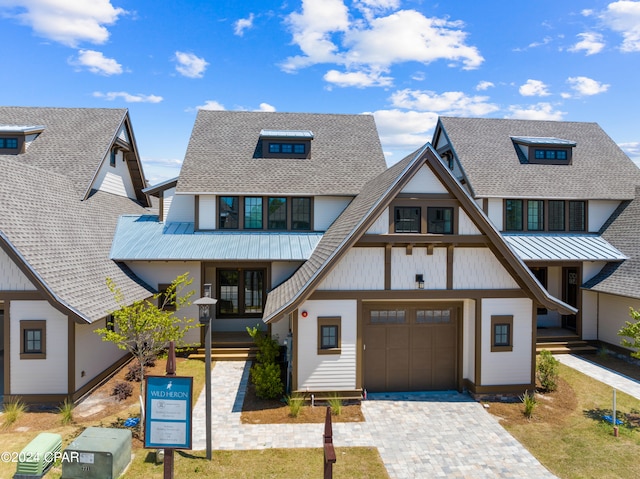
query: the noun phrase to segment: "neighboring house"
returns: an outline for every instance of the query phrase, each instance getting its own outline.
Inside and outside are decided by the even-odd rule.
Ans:
[[[112,344],[103,342],[93,330],[105,326],[107,314],[118,307],[104,280],[110,276],[122,289],[127,301],[147,298],[154,292],[131,273],[128,267],[108,259],[117,218],[124,213],[142,214],[149,205],[147,196],[142,192],[145,182],[128,113],[122,109],[89,109],[0,107],[0,331],[3,336],[3,390],[5,402],[16,396],[27,402],[56,403],[68,398],[76,400],[94,386],[127,357]]]
[[[432,142],[445,163],[483,210],[508,243],[550,293],[578,309],[578,313],[567,315],[538,306],[536,313],[539,338],[599,340],[614,346],[620,345],[619,330],[629,318],[629,306],[640,307],[640,247],[637,236],[640,213],[636,190],[640,183],[640,170],[596,123],[589,123],[443,117],[439,119]]]
[[[443,389],[468,389],[476,393],[521,392],[534,384],[535,339],[535,313],[537,306],[569,316],[578,310],[548,294],[517,256],[429,145],[387,170],[372,117],[363,115],[327,115],[201,111],[198,115],[179,178],[144,190],[160,199],[160,216],[123,216],[118,224],[110,257],[124,263],[145,282],[161,290],[177,273],[188,271],[198,285],[210,284],[218,301],[213,336],[266,322],[272,335],[293,348],[292,390],[319,394],[336,391],[349,396],[371,391]]]

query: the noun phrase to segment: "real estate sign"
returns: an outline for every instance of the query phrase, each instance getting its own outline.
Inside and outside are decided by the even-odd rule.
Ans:
[[[192,399],[193,377],[171,376],[146,376],[145,422],[144,435],[145,448],[160,448],[191,449],[192,439]]]

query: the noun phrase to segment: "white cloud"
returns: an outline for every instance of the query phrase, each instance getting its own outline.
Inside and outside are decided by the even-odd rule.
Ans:
[[[629,142],[621,143],[618,145],[631,159],[637,163],[640,162],[640,140],[635,142]]]
[[[238,36],[243,36],[245,30],[253,28],[254,13],[250,13],[249,17],[245,19],[240,19],[235,22],[234,27],[234,34]]]
[[[119,98],[123,100],[128,103],[158,103],[163,101],[163,97],[155,95],[135,94],[130,94],[126,92],[108,92],[104,93],[100,92],[94,92],[93,96],[97,98],[103,98],[109,101],[113,101]]]
[[[547,120],[560,121],[566,113],[558,110],[554,110],[554,107],[549,103],[542,102],[537,104],[524,107],[514,106],[509,107],[510,114],[506,115],[506,118],[533,120]]]
[[[204,58],[197,57],[196,54],[177,51],[176,50],[174,60],[177,62],[176,69],[181,75],[191,78],[202,78],[206,69],[209,64]]]
[[[599,53],[604,48],[605,44],[603,41],[603,36],[598,33],[589,32],[585,33],[581,33],[576,36],[582,39],[573,46],[574,47],[569,48],[569,51],[576,52],[585,51],[585,55],[591,55]]]
[[[264,102],[259,104],[259,109],[254,111],[271,112],[275,112],[276,110],[277,109],[273,106],[267,103]]]
[[[527,82],[519,87],[519,93],[523,96],[549,96],[548,88],[546,84],[539,80],[528,79]]]
[[[437,112],[448,115],[467,116],[482,116],[498,110],[498,106],[488,102],[488,97],[484,96],[469,96],[461,92],[445,92],[441,94],[425,90],[417,90],[403,89],[392,94],[391,99],[393,106],[401,108],[423,111]]]
[[[623,41],[620,48],[624,52],[636,52],[640,51],[640,2],[636,1],[621,0],[609,4],[606,10],[599,16],[608,27],[622,35]]]
[[[323,77],[327,82],[340,87],[358,87],[360,88],[374,86],[391,86],[393,79],[387,76],[382,76],[383,72],[379,71],[365,72],[366,71],[343,72],[335,70],[329,70]]]
[[[576,94],[572,95],[580,97],[585,96],[590,96],[606,92],[610,86],[609,84],[604,84],[595,80],[582,76],[572,77],[567,79],[567,84],[568,82]],[[567,94],[563,94],[563,97],[567,98],[571,97]]]
[[[12,8],[8,16],[16,18],[22,23],[32,28],[36,34],[43,37],[74,48],[81,42],[88,42],[96,44],[103,44],[109,39],[109,32],[105,26],[114,24],[120,16],[127,13],[124,9],[114,7],[109,0],[1,0],[0,6]]]
[[[478,91],[484,91],[490,88],[495,87],[495,84],[489,81],[482,81],[478,83],[475,89]]]
[[[344,73],[334,69],[324,77],[328,81],[334,79],[339,86],[388,86],[392,80],[390,77],[382,82],[372,80],[371,72],[386,72],[394,64],[414,61],[426,64],[439,60],[447,60],[451,66],[461,65],[463,69],[476,69],[484,60],[477,48],[466,44],[467,33],[461,29],[465,26],[462,22],[426,16],[414,10],[399,10],[387,15],[387,10],[399,8],[399,1],[389,0],[363,0],[356,2],[354,10],[350,12],[342,0],[303,0],[302,10],[288,15],[287,22],[295,43],[303,54],[287,58],[281,66],[284,71],[292,72],[311,65],[327,63],[345,67]],[[364,13],[363,18],[356,18],[357,10]],[[353,74],[362,73],[359,77]]]
[[[207,100],[204,105],[197,106],[196,109],[199,110],[226,110],[226,109],[222,104],[217,101],[213,100]]]
[[[69,63],[76,66],[82,67],[86,67],[90,72],[107,76],[121,74],[123,70],[122,66],[114,59],[105,57],[102,52],[91,50],[79,50],[77,59],[71,59]]]

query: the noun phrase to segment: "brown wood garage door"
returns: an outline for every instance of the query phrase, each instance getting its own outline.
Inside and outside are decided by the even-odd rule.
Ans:
[[[390,391],[416,391],[457,389],[458,351],[457,352],[458,335],[457,306],[449,304],[420,304],[379,305],[371,304],[364,306],[364,386],[369,392]]]

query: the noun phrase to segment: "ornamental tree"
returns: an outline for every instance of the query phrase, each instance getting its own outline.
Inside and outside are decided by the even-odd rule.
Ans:
[[[633,348],[636,350],[630,354],[635,358],[640,359],[640,311],[635,310],[630,306],[630,316],[636,322],[627,321],[625,322],[626,326],[621,329],[617,334],[624,337],[621,342],[622,346]]]
[[[108,286],[120,308],[111,313],[112,321],[108,322],[106,327],[94,331],[101,336],[103,341],[114,343],[119,349],[127,351],[135,358],[140,369],[140,377],[144,379],[144,369],[148,362],[153,359],[165,349],[170,341],[174,341],[177,348],[188,346],[184,341],[185,334],[190,330],[200,326],[193,319],[181,318],[176,318],[175,311],[190,304],[189,299],[194,291],[182,294],[184,288],[191,284],[193,280],[188,277],[188,272],[177,277],[166,290],[153,295],[154,303],[148,299],[136,301],[131,304],[127,304],[121,291],[109,277],[106,281]]]

